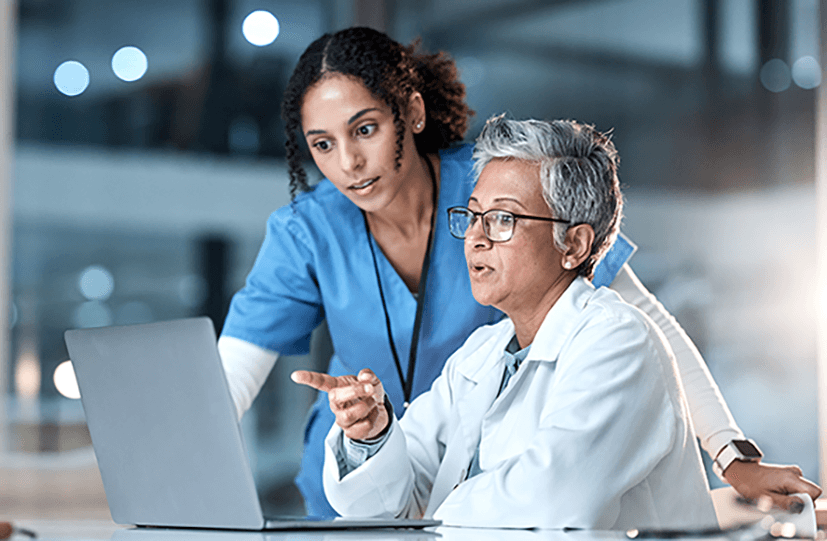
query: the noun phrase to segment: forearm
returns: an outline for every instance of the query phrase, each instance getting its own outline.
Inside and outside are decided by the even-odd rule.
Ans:
[[[654,296],[643,285],[628,265],[625,264],[611,286],[617,292],[628,302],[645,312],[663,332],[675,356],[677,365],[685,391],[688,405],[695,430],[705,451],[713,458],[726,443],[733,439],[743,438],[743,434],[737,425],[717,385],[713,379],[698,349],[677,321]]]
[[[261,348],[253,344],[233,337],[221,336],[218,341],[218,350],[221,358],[230,392],[234,402],[239,420],[248,409],[249,409],[273,367],[278,357],[278,353]]]

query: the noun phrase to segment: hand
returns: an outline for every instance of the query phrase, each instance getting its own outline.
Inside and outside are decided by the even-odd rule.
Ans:
[[[364,369],[356,376],[350,375],[335,377],[321,373],[301,370],[291,373],[291,379],[295,382],[328,393],[330,407],[336,418],[336,424],[341,427],[346,437],[356,440],[370,440],[381,434],[389,426],[389,416],[384,404],[385,394],[381,382],[370,369]]]
[[[745,498],[757,502],[762,499],[769,499],[775,507],[792,511],[803,503],[797,498],[793,498],[788,494],[801,493],[808,493],[814,501],[822,492],[819,486],[804,478],[801,470],[798,466],[792,465],[787,466],[783,465],[765,464],[758,462],[745,462],[736,460],[724,471],[724,476],[731,486]]]

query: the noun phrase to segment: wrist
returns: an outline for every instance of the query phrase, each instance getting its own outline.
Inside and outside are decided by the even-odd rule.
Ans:
[[[750,490],[750,487],[755,485],[757,469],[761,467],[757,461],[746,461],[734,460],[727,468],[720,477],[723,482],[728,484],[742,494]]]
[[[383,407],[385,411],[386,415],[386,423],[383,429],[379,433],[374,436],[374,439],[382,438],[386,435],[390,428],[392,423],[392,416],[393,408],[387,395],[385,393]]]
[[[727,475],[727,471],[734,463],[759,463],[763,455],[759,448],[752,440],[744,439],[737,439],[729,442],[722,448],[713,460],[713,470],[720,479],[725,482],[729,482]]]
[[[383,407],[386,414],[386,422],[383,428],[378,433],[371,435],[363,439],[351,439],[355,442],[365,444],[372,444],[385,437],[385,436],[390,429],[392,422],[393,407],[387,395],[385,393],[383,406],[380,406],[379,411],[379,417],[381,417],[381,411]]]

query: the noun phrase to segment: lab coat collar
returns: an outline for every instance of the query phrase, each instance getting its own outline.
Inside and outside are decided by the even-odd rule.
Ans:
[[[484,336],[484,328],[476,330],[469,339],[469,342],[478,337],[482,338],[474,349],[468,352],[465,357],[457,365],[457,371],[466,378],[476,383],[484,379],[490,370],[502,367],[502,360],[505,349],[514,334],[514,325],[510,319],[506,318],[498,323],[491,326],[491,332]]]
[[[524,362],[533,361],[556,362],[559,353],[577,322],[580,314],[596,291],[592,283],[582,277],[577,277],[548,312],[536,335],[529,352]],[[507,318],[493,326],[492,331],[488,337],[480,341],[475,351],[488,353],[484,360],[472,350],[456,369],[465,377],[474,382],[479,382],[492,369],[502,370],[505,349],[515,332],[513,322]]]
[[[596,291],[591,282],[582,277],[577,277],[564,292],[548,312],[535,337],[525,362],[534,360],[556,362],[563,345],[569,338],[574,326],[578,323],[580,315]]]

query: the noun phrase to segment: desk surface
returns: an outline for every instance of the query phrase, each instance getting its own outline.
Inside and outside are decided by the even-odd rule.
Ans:
[[[420,531],[404,530],[373,530],[325,532],[234,532],[199,530],[136,529],[116,525],[110,521],[92,520],[21,520],[15,525],[35,531],[41,540],[59,540],[102,539],[117,541],[339,541],[438,541],[615,541],[628,540],[624,532],[594,531],[581,531],[565,532],[557,530],[503,530],[442,527]],[[708,541],[719,541],[728,539],[724,536],[703,538]],[[15,536],[15,541],[29,538]],[[741,537],[728,538],[740,541]]]

